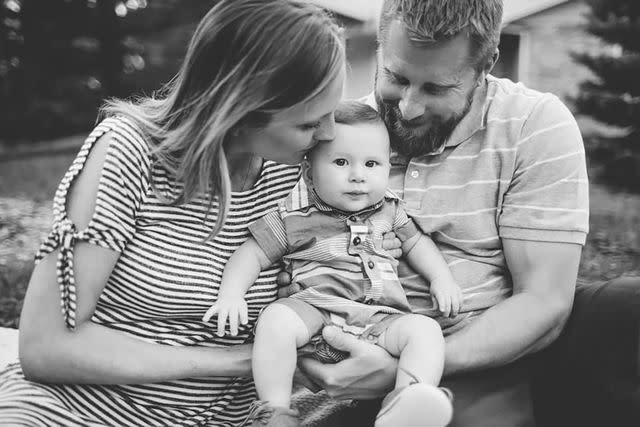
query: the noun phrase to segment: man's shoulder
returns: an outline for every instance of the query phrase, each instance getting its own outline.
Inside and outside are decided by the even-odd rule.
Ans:
[[[521,82],[514,82],[505,78],[497,78],[492,76],[488,76],[487,103],[487,111],[488,119],[505,119],[519,117],[526,117],[541,109],[545,110],[549,115],[562,110],[563,112],[567,110],[561,100],[553,94],[546,92],[542,92],[528,87]]]

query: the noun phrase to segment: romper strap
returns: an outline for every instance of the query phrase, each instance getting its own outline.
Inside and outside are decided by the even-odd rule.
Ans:
[[[73,264],[73,248],[76,241],[79,237],[74,224],[70,219],[65,218],[55,224],[51,236],[54,244],[59,250],[56,268],[57,272],[57,281],[59,286],[61,298],[61,309],[66,326],[69,330],[75,330],[76,324],[76,311],[77,305],[76,288]]]

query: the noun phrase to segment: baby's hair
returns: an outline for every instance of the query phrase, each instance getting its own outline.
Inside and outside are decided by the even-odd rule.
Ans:
[[[335,122],[339,124],[352,125],[362,123],[383,123],[382,118],[376,110],[370,106],[361,102],[348,100],[350,101],[341,101],[338,106],[335,112]]]

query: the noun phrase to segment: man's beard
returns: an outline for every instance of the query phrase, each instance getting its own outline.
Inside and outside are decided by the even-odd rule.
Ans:
[[[434,120],[427,129],[419,128],[415,130],[407,128],[403,125],[402,115],[397,102],[385,102],[379,97],[377,93],[375,95],[379,110],[379,112],[385,123],[389,132],[391,147],[398,153],[407,157],[418,157],[427,154],[437,152],[444,146],[456,127],[469,111],[473,100],[474,91],[473,89],[467,97],[466,104],[462,111],[445,120],[439,117]]]

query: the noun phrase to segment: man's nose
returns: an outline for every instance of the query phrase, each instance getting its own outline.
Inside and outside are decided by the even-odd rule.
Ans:
[[[421,116],[425,113],[426,103],[421,95],[415,92],[418,92],[410,89],[409,89],[403,95],[399,102],[398,106],[400,110],[403,120],[409,121]]]
[[[335,137],[335,123],[334,114],[332,113],[326,116],[320,120],[320,123],[314,135],[314,139],[317,141],[332,141]]]

